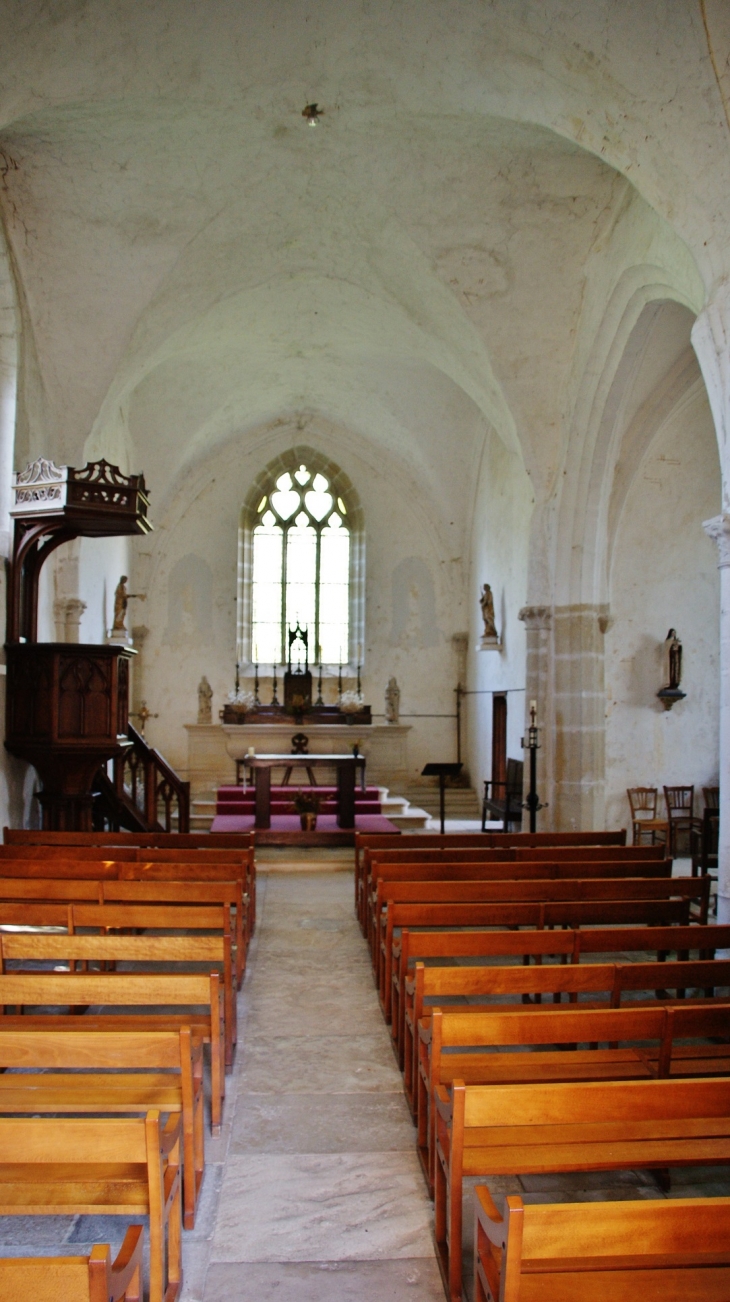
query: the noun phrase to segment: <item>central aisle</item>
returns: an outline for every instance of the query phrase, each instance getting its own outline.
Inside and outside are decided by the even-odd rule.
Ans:
[[[243,992],[236,1064],[228,1083],[224,1140],[212,1143],[206,1174],[206,1211],[188,1257],[185,1298],[216,1302],[366,1302],[442,1302],[443,1294],[431,1239],[432,1216],[415,1150],[414,1132],[372,980],[366,948],[354,917],[351,872],[263,874],[259,877],[259,921]]]

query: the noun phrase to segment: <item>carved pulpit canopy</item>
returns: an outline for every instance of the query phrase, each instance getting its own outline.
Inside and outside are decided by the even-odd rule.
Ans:
[[[148,516],[149,501],[143,475],[125,476],[117,467],[102,459],[78,469],[68,466],[57,466],[50,460],[39,458],[12,477],[14,502],[10,513],[15,522],[8,600],[7,642],[35,642],[37,638],[37,596],[40,571],[49,554],[63,543],[80,536],[95,537],[146,534],[153,528]]]

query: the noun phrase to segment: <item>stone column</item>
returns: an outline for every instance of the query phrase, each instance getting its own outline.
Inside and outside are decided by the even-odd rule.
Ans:
[[[524,622],[526,627],[526,647],[525,736],[530,723],[530,701],[536,700],[540,747],[537,758],[537,785],[538,793],[543,804],[547,802],[548,808],[538,814],[538,830],[549,830],[553,825],[552,776],[553,770],[553,729],[551,725],[550,676],[552,620],[552,610],[551,606],[525,606],[518,612],[518,618]],[[527,791],[527,761],[525,767],[525,791]]]
[[[718,923],[730,923],[730,514],[724,513],[705,522],[703,527],[708,535],[716,542],[718,549],[721,586],[720,615],[720,705],[719,748],[720,821],[718,852]]]
[[[607,607],[589,604],[578,604],[554,608],[554,756],[553,779],[554,800],[553,827],[558,830],[586,830],[602,828],[605,823],[605,681],[604,636],[608,622]]]
[[[76,597],[59,597],[54,600],[53,610],[57,641],[68,643],[78,644],[81,618],[88,604]]]

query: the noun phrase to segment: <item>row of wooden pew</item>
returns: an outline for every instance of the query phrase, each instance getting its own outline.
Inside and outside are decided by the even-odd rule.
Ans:
[[[193,1228],[205,1171],[206,1107],[212,1134],[220,1132],[226,1070],[232,1065],[236,1041],[236,995],[244,974],[247,949],[255,924],[255,868],[252,840],[238,836],[238,845],[223,845],[208,837],[17,833],[6,830],[0,868],[0,1215],[112,1213],[132,1218],[149,1215],[150,1302],[175,1302],[182,1285],[182,1229]],[[53,1279],[67,1280],[74,1261],[81,1296],[141,1299],[142,1227],[132,1226],[113,1265],[105,1244],[88,1259],[53,1258]],[[210,1056],[210,1093],[206,1100],[204,1053]]]
[[[464,1178],[623,1168],[653,1168],[665,1184],[672,1165],[727,1163],[730,1159],[730,964],[721,954],[730,948],[730,927],[708,926],[708,897],[695,878],[674,877],[661,847],[626,847],[616,834],[525,835],[441,837],[358,838],[355,905],[416,1128],[418,1152],[434,1207],[434,1235],[448,1302],[462,1302],[462,1186]],[[485,1188],[476,1189],[475,1298],[480,1302],[538,1298],[704,1298],[730,1298],[730,1198],[683,1200],[682,1224],[692,1229],[678,1236],[675,1202],[591,1204],[591,1235],[578,1231],[571,1247],[571,1225],[580,1224],[584,1206],[531,1207],[512,1197],[501,1214]],[[630,1229],[632,1209],[641,1219]]]

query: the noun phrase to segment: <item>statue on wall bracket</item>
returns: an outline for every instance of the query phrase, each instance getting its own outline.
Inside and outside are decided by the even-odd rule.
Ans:
[[[480,598],[480,605],[483,624],[483,631],[478,650],[501,650],[501,640],[498,634],[495,621],[494,600],[491,587],[487,582],[482,587]]]
[[[665,672],[668,682],[656,693],[666,711],[670,710],[677,701],[685,699],[686,695],[680,688],[683,648],[674,628],[670,628],[663,645],[665,668]]]

